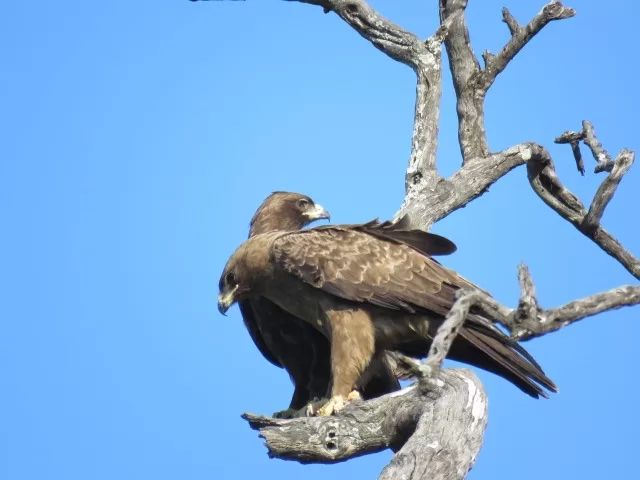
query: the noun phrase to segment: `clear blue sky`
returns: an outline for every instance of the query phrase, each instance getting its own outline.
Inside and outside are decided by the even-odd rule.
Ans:
[[[0,476],[3,480],[274,479],[374,478],[392,454],[387,452],[334,466],[308,466],[268,459],[261,440],[239,417],[245,411],[268,413],[287,407],[292,388],[286,373],[266,363],[248,337],[236,306],[223,318],[216,310],[217,279],[229,254],[246,238],[249,218],[265,196],[275,189],[307,193],[330,210],[336,223],[391,217],[402,202],[404,173],[409,153],[414,95],[414,73],[379,53],[332,14],[326,15],[317,7],[274,1],[192,3],[186,0],[112,0],[107,2],[22,0],[2,3],[2,28],[0,216],[3,228],[0,264]],[[469,479],[628,478],[637,468],[637,345],[640,309],[626,309],[600,316],[526,344],[561,390],[549,400],[534,401],[501,379],[479,371],[489,395],[490,412],[485,444]],[[552,144],[553,137],[589,118],[611,154],[624,147],[638,150],[637,34],[638,2],[627,0],[605,9],[588,0],[573,0],[578,17],[551,25],[520,54],[487,96],[487,126],[492,150],[531,140],[549,146],[565,184],[588,203],[603,177],[591,174],[593,163],[585,150],[587,177],[577,174],[569,149]],[[434,227],[455,241],[460,250],[444,261],[512,306],[517,300],[516,266],[523,259],[530,265],[543,306],[551,306],[627,283],[638,283],[622,268],[544,205],[530,189],[522,168],[496,184],[487,195]],[[497,51],[509,36],[499,12],[505,2],[522,23],[538,11],[543,2],[471,0],[469,20],[476,52]],[[629,214],[640,202],[640,168],[637,164],[625,179],[604,218],[605,226],[636,254],[640,254],[638,219]],[[377,2],[372,3],[391,19],[426,38],[436,27],[436,1]],[[446,72],[439,157],[442,172],[449,175],[459,163],[453,95]]]

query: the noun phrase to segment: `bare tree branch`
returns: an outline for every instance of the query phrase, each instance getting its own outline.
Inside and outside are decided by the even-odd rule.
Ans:
[[[428,230],[432,224],[447,216],[487,192],[491,185],[515,168],[524,164],[531,158],[535,156],[549,157],[545,148],[537,144],[529,142],[517,145],[501,152],[489,155],[481,162],[471,162],[465,165],[448,179],[441,179],[432,189],[413,189],[408,191],[400,210],[396,213],[395,218],[399,218],[405,214],[409,214],[413,227]]]
[[[612,168],[611,157],[606,150],[602,147],[602,145],[597,138],[593,126],[590,122],[585,120],[583,123],[584,142],[590,149],[594,158],[598,164],[595,169],[595,173],[598,173],[602,171],[611,171]]]
[[[614,194],[615,190],[621,179],[633,162],[634,154],[627,150],[623,150],[616,160],[616,165],[596,194],[590,209],[591,213],[590,217],[582,203],[577,197],[564,187],[557,176],[553,162],[546,149],[541,155],[533,156],[527,163],[527,171],[530,184],[538,196],[561,216],[572,224],[582,233],[619,262],[636,278],[640,280],[640,260],[634,256],[627,250],[598,223],[606,206]]]
[[[571,143],[579,170],[584,174],[584,164],[581,168],[581,155],[579,147],[579,142],[584,141],[591,151],[593,156],[597,163],[594,172],[599,173],[605,171],[610,172],[614,165],[610,155],[602,146],[595,134],[595,130],[591,122],[586,120],[582,121],[583,127],[582,131],[578,132],[567,131],[555,139],[555,143],[560,144]]]
[[[445,320],[439,328],[430,347],[427,358],[424,362],[421,370],[428,378],[432,379],[437,377],[441,371],[442,365],[449,352],[453,342],[457,336],[459,331],[467,316],[471,307],[479,301],[479,295],[474,292],[460,292],[460,295],[447,315]]]
[[[494,82],[497,76],[505,69],[508,64],[522,49],[526,44],[550,22],[556,20],[560,20],[573,17],[577,12],[573,9],[564,7],[560,1],[553,1],[543,7],[543,8],[525,27],[521,27],[506,8],[503,9],[503,20],[508,26],[511,33],[511,38],[497,55],[485,55],[485,68],[479,74],[477,85],[481,92],[485,93]]]
[[[516,339],[527,340],[555,331],[579,320],[607,311],[640,304],[640,287],[627,285],[615,288],[611,290],[570,302],[562,306],[547,310],[538,313],[539,323],[534,323],[528,318],[520,323],[519,328],[511,332]]]
[[[484,100],[486,92],[497,76],[528,41],[550,21],[569,17],[575,14],[574,10],[565,8],[558,2],[551,2],[525,27],[520,27],[507,10],[503,12],[504,20],[513,32],[512,38],[498,55],[490,59],[486,69],[481,70],[470,43],[469,34],[463,17],[468,0],[439,0],[441,22],[446,23],[448,32],[445,41],[457,99],[457,110],[459,122],[458,136],[463,158],[463,167],[448,180],[435,175],[431,176],[432,181],[422,181],[420,170],[410,168],[407,175],[405,199],[395,218],[408,214],[414,227],[428,229],[432,224],[450,214],[486,192],[490,186],[514,168],[527,162],[529,158],[542,155],[548,156],[544,147],[533,143],[525,143],[497,153],[489,153],[484,123]],[[417,118],[413,134],[418,130]]]
[[[362,36],[390,57],[409,66],[416,72],[417,78],[416,97],[412,145],[408,168],[406,174],[405,186],[407,193],[434,189],[442,180],[437,171],[436,156],[438,141],[440,101],[442,91],[441,72],[441,44],[453,22],[453,18],[448,21],[443,21],[441,26],[433,36],[423,42],[418,37],[387,20],[380,15],[363,0],[287,0],[322,6],[325,12],[334,11]]]
[[[443,24],[434,35],[425,42],[426,53],[421,56],[416,68],[417,82],[413,135],[409,166],[406,173],[405,189],[407,193],[415,188],[423,189],[427,185],[435,186],[441,179],[436,166],[439,125],[440,101],[442,92],[441,71],[441,44],[449,26]]]
[[[423,390],[414,386],[373,400],[347,405],[337,417],[312,417],[284,420],[248,414],[242,415],[265,440],[269,456],[306,463],[334,463],[390,448],[396,453],[392,461],[383,471],[379,479],[463,479],[474,462],[481,445],[487,419],[487,399],[477,375],[466,369],[448,369],[439,373],[437,389]]]
[[[489,151],[484,122],[484,97],[478,93],[472,80],[481,69],[471,45],[469,32],[465,22],[464,12],[467,6],[467,0],[439,0],[441,22],[452,20],[445,43],[457,99],[457,111],[459,122],[458,137],[463,158],[463,163],[476,159],[486,157]]]
[[[535,288],[529,271],[525,264],[520,264],[519,269],[519,279],[521,290],[519,305],[515,310],[506,309],[489,297],[480,299],[486,306],[485,310],[492,313],[493,318],[510,330],[513,337],[521,341],[528,340],[550,333],[583,319],[607,311],[640,304],[640,286],[623,286],[604,292],[570,302],[562,306],[545,310],[539,306],[535,293]]]
[[[377,48],[392,58],[411,67],[416,71],[420,63],[420,58],[426,50],[424,43],[415,35],[384,18],[364,0],[285,0],[321,6],[326,13],[333,11],[338,15],[363,37],[368,40]]]
[[[486,317],[508,329],[514,339],[525,341],[545,335],[583,319],[608,311],[640,304],[640,286],[622,286],[600,293],[570,302],[559,307],[544,310],[540,307],[536,294],[535,287],[528,268],[525,264],[520,264],[518,271],[518,276],[521,292],[519,302],[515,309],[504,306],[492,297],[480,290],[475,290],[467,293],[462,297],[467,299],[469,307],[476,307],[483,312]],[[391,359],[399,363],[398,371],[403,374],[402,378],[419,377],[425,373],[429,373],[429,369],[425,369],[418,361],[412,361],[394,352]]]
[[[464,12],[467,6],[467,0],[439,0],[441,22],[454,18],[445,41],[457,99],[457,110],[459,121],[459,140],[464,163],[488,157],[489,149],[484,123],[484,105],[485,95],[497,76],[529,41],[549,22],[572,17],[576,12],[572,9],[563,7],[561,2],[553,1],[545,6],[527,26],[521,28],[507,9],[503,9],[503,19],[509,27],[512,37],[498,54],[494,55],[487,51],[483,55],[485,62],[485,69],[481,69],[470,42],[469,32],[464,19]]]
[[[518,306],[512,316],[513,320],[518,324],[524,323],[524,319],[536,319],[540,309],[536,295],[535,286],[531,277],[529,270],[523,262],[519,267],[518,272],[518,278],[521,290],[521,293]]]
[[[443,324],[439,327],[431,345],[426,359],[421,361],[397,352],[387,352],[388,360],[394,363],[393,370],[398,377],[403,379],[418,378],[420,387],[428,390],[438,386],[435,381],[442,370],[442,365],[449,352],[454,341],[472,306],[483,303],[485,297],[474,291],[466,291],[462,290],[457,293],[456,301],[446,316]]]
[[[617,188],[623,177],[633,164],[634,158],[634,153],[628,150],[624,149],[613,162],[613,167],[610,173],[600,186],[597,191],[587,214],[583,222],[584,227],[589,230],[597,229],[604,211],[614,195]]]
[[[511,14],[506,7],[502,9],[503,20],[507,25],[512,36],[522,33],[522,28],[517,21]]]

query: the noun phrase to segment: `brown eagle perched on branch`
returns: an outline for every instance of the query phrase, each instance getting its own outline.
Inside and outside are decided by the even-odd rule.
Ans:
[[[244,323],[255,345],[265,358],[274,365],[286,369],[294,385],[294,392],[288,409],[274,414],[274,416],[284,418],[293,416],[311,402],[327,396],[330,379],[330,345],[326,337],[312,325],[284,310],[265,297],[255,296],[238,301]],[[249,238],[257,235],[279,231],[290,232],[300,230],[312,222],[321,219],[330,219],[329,213],[308,196],[292,192],[278,192],[270,194],[257,210],[251,220]],[[400,389],[400,385],[384,356],[379,356],[370,368],[371,373],[366,382],[357,386],[364,399],[374,398]],[[433,252],[448,248],[447,240],[433,235]]]
[[[374,365],[387,349],[415,358],[426,356],[432,340],[454,302],[457,289],[477,287],[432,259],[419,245],[429,243],[430,234],[419,230],[409,230],[405,224],[373,221],[365,224],[326,226],[291,232],[279,231],[255,235],[240,246],[230,258],[220,278],[218,304],[221,313],[225,313],[233,303],[259,297],[266,298],[281,309],[313,326],[330,341],[330,400],[317,413],[328,416],[342,408],[358,383],[366,380],[370,373],[369,366]],[[542,387],[556,392],[556,387],[526,350],[477,314],[470,314],[453,343],[448,357],[498,374],[535,398],[548,396]]]

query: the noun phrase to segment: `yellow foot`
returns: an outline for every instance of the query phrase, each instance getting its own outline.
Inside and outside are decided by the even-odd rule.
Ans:
[[[344,398],[339,395],[333,397],[321,408],[317,412],[317,416],[329,416],[342,410],[346,404]]]
[[[327,398],[319,399],[315,398],[314,400],[310,402],[303,408],[304,416],[315,416],[318,411],[321,407],[327,403]]]
[[[349,403],[351,402],[362,401],[362,398],[360,392],[356,390],[352,390],[347,397],[347,402]]]

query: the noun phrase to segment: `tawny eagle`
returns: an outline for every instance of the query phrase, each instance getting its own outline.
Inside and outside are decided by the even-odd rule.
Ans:
[[[277,417],[287,418],[305,411],[304,407],[314,400],[323,398],[329,393],[330,369],[330,347],[327,338],[313,326],[283,310],[268,299],[261,297],[242,300],[239,304],[244,323],[255,345],[267,360],[288,372],[294,385],[294,392],[288,409],[273,414]],[[331,215],[320,205],[315,203],[309,196],[298,193],[275,191],[265,199],[251,219],[249,236],[278,231],[296,231],[319,219],[329,219]],[[364,382],[359,382],[357,389],[364,399],[374,398],[401,389],[395,373],[402,374],[397,367],[393,368],[387,361],[394,361],[387,355],[380,355],[374,359]],[[456,248],[454,244],[443,237],[423,234],[417,238],[422,243],[417,247],[435,255],[451,254]],[[404,240],[410,241],[416,237],[408,236],[397,229],[387,234],[401,235]]]
[[[275,417],[287,418],[296,414],[312,401],[322,399],[327,395],[330,378],[330,347],[327,338],[313,326],[282,309],[267,298],[254,296],[238,302],[245,325],[255,345],[265,358],[274,365],[286,370],[294,385],[294,391],[288,409],[274,413]],[[278,231],[296,231],[319,219],[330,219],[329,212],[306,195],[293,192],[277,191],[268,196],[256,211],[250,222],[249,238],[256,235]],[[382,357],[371,369],[372,373],[367,383],[358,387],[365,399],[373,398],[400,389],[400,384]]]

